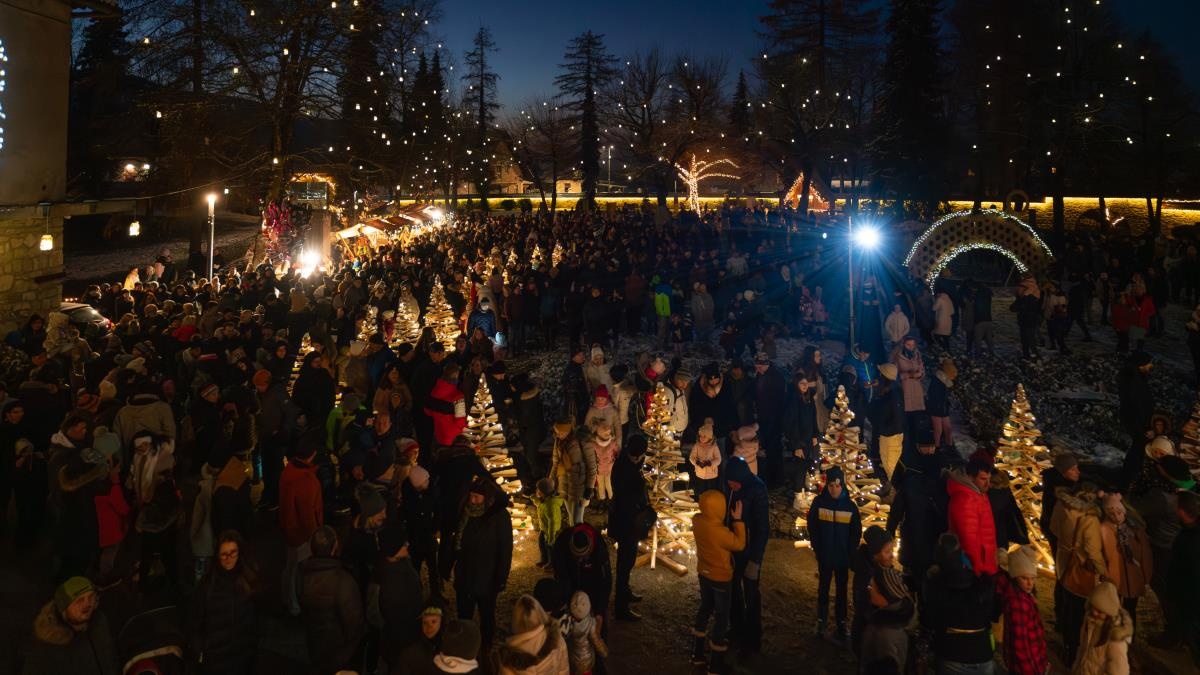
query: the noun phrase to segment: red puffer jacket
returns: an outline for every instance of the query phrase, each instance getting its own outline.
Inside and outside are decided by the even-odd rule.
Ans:
[[[976,575],[997,573],[995,524],[986,492],[981,492],[964,473],[957,471],[949,474],[946,480],[947,492],[949,496],[949,530],[958,537],[963,551],[969,560]]]
[[[467,419],[464,394],[456,385],[440,377],[434,384],[424,411],[433,420],[435,441],[440,446],[451,446],[454,440],[467,427]]]

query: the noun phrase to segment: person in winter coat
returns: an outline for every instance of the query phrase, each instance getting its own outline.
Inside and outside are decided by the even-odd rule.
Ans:
[[[417,637],[413,630],[422,612],[422,592],[419,572],[413,565],[409,555],[409,543],[403,523],[397,521],[387,525],[381,533],[379,557],[374,572],[374,580],[378,585],[378,610],[383,624],[379,643],[382,656],[391,669],[398,668],[401,661],[401,651]]]
[[[862,532],[859,510],[845,489],[843,471],[835,465],[826,471],[824,488],[814,499],[809,508],[807,526],[813,552],[818,564],[817,635],[823,637],[826,633],[830,585],[836,579],[835,617],[836,621],[835,639],[849,641],[850,633],[847,623],[848,577],[852,557]]]
[[[725,654],[728,648],[727,635],[729,625],[731,586],[734,570],[732,554],[744,550],[747,542],[746,527],[742,521],[743,505],[735,502],[729,512],[731,523],[726,525],[726,497],[719,490],[710,490],[700,495],[700,512],[693,516],[692,523],[696,545],[700,600],[693,627],[692,665],[703,665],[707,662],[708,673],[725,673]],[[706,639],[710,650],[709,657],[705,659]],[[714,619],[712,631],[708,631],[710,618]]]
[[[390,675],[436,675],[440,671],[434,664],[434,659],[440,648],[444,611],[441,603],[436,600],[425,603],[420,617],[419,626],[414,632],[414,638],[401,650],[399,662],[390,667]]]
[[[546,467],[539,450],[546,435],[546,419],[540,389],[524,372],[513,377],[512,381],[515,399],[512,411],[517,421],[517,427],[522,449],[522,453],[534,477],[543,477],[546,473]]]
[[[918,438],[917,451],[909,460],[900,463],[894,476],[897,493],[889,511],[886,527],[889,535],[893,536],[898,529],[905,544],[900,551],[900,559],[907,577],[918,585],[925,579],[927,569],[933,564],[937,539],[947,528],[947,513],[948,501],[943,474],[946,462],[933,445],[932,436]]]
[[[915,615],[914,603],[900,572],[889,565],[878,565],[867,590],[872,610],[867,619],[860,648],[860,673],[876,672],[885,668],[893,672],[902,671],[907,660],[909,638],[906,630]]]
[[[1052,555],[1056,555],[1057,545],[1057,538],[1051,530],[1051,519],[1057,503],[1057,487],[1073,487],[1078,484],[1081,475],[1078,459],[1073,453],[1063,451],[1055,454],[1052,466],[1042,471],[1041,491],[1042,501],[1039,523],[1040,529],[1046,537],[1051,549]]]
[[[582,347],[572,347],[572,355],[564,370],[562,377],[563,406],[561,411],[563,415],[569,416],[578,422],[582,421],[591,401],[591,394],[588,390],[586,379],[583,368],[584,358],[584,352]]]
[[[619,436],[620,425],[616,406],[612,404],[608,387],[602,384],[595,391],[595,397],[585,416],[584,427],[594,435],[597,428],[601,426],[609,426],[612,432],[611,436],[615,438]]]
[[[1060,487],[1056,509],[1051,521],[1051,529],[1058,539],[1055,569],[1058,579],[1055,598],[1056,624],[1062,636],[1068,659],[1073,662],[1080,645],[1077,641],[1086,611],[1086,601],[1100,576],[1107,573],[1100,531],[1101,514],[1095,489],[1085,485],[1072,492]]]
[[[474,675],[482,672],[478,663],[481,645],[480,628],[474,621],[452,620],[446,622],[440,637],[440,646],[433,660],[436,673],[453,673],[463,675]]]
[[[252,563],[246,558],[244,540],[239,533],[228,529],[220,534],[217,541],[217,563],[209,569],[196,589],[189,607],[189,640],[193,656],[199,665],[199,672],[207,674],[246,675],[253,670],[258,642],[258,630],[254,600],[258,590],[258,575]]]
[[[804,373],[797,373],[794,379],[794,386],[783,412],[782,431],[787,445],[785,450],[800,465],[794,474],[793,489],[796,493],[804,491],[808,474],[817,456],[820,431],[818,425],[814,383],[810,382]]]
[[[1010,543],[1025,545],[1029,543],[1027,526],[1025,517],[1014,497],[1010,485],[1010,478],[1007,472],[997,468],[991,473],[987,493],[994,524],[997,550],[1007,550]]]
[[[401,505],[407,530],[409,545],[409,557],[419,576],[422,565],[426,565],[430,588],[430,594],[434,597],[441,597],[441,579],[438,563],[438,544],[436,538],[439,520],[438,507],[440,495],[440,488],[432,479],[429,471],[418,465],[413,465],[401,488]]]
[[[447,361],[443,367],[441,376],[434,385],[426,401],[424,412],[433,422],[433,440],[440,446],[450,446],[465,429],[467,424],[467,408],[464,393],[457,387],[461,368],[452,361]]]
[[[589,451],[580,441],[570,418],[563,418],[554,424],[554,444],[552,456],[552,474],[558,488],[566,503],[568,519],[568,524],[573,525],[583,521],[584,511],[592,496],[597,474],[597,460],[595,454]]]
[[[890,361],[897,369],[897,381],[902,390],[904,402],[904,410],[906,414],[926,410],[925,394],[922,382],[925,376],[925,369],[922,355],[917,347],[916,338],[909,337],[902,341],[898,348],[893,350]]]
[[[32,640],[22,672],[26,675],[59,675],[63,673],[86,675],[117,675],[121,673],[116,642],[105,614],[99,608],[100,598],[91,581],[84,577],[70,577],[56,588],[52,600],[42,607],[34,619],[32,630]]]
[[[933,335],[936,341],[944,350],[949,351],[950,345],[949,341],[952,331],[955,311],[954,302],[944,288],[939,288],[934,299],[933,309],[935,317],[935,323],[933,329]]]
[[[497,598],[506,586],[512,560],[512,522],[507,510],[508,500],[491,479],[476,478],[458,512],[459,526],[453,536],[450,564],[453,568],[457,610],[460,621],[470,619],[478,608],[480,619],[480,629],[484,645],[491,645],[495,631],[495,617]]]
[[[636,620],[641,617],[629,605],[641,599],[630,588],[630,575],[636,561],[638,542],[647,537],[654,523],[647,524],[641,517],[652,511],[649,502],[646,482],[642,467],[647,446],[646,436],[638,434],[629,437],[625,446],[614,465],[613,476],[613,498],[609,504],[608,535],[617,543],[616,574],[616,618],[620,620]]]
[[[571,672],[567,645],[562,635],[536,599],[527,594],[519,597],[513,607],[511,627],[513,634],[493,651],[492,660],[496,672],[502,675],[567,675]]]
[[[765,470],[759,474],[764,476],[766,481],[773,484],[782,481],[781,424],[783,407],[786,400],[787,388],[786,382],[780,368],[774,366],[765,354],[760,354],[755,357],[755,405],[760,443],[765,454],[766,464]]]
[[[1132,617],[1122,607],[1116,587],[1110,581],[1103,581],[1090,593],[1087,603],[1087,614],[1082,624],[1078,639],[1079,650],[1073,661],[1070,675],[1126,675],[1130,672],[1129,661],[1129,650],[1134,630]]]
[[[1130,356],[1118,374],[1117,380],[1119,401],[1118,416],[1121,425],[1131,440],[1122,469],[1123,485],[1129,485],[1140,473],[1145,456],[1144,447],[1146,442],[1153,439],[1154,435],[1151,424],[1155,405],[1155,400],[1148,380],[1149,374],[1154,365],[1151,356],[1145,352],[1137,351]]]
[[[1138,515],[1129,512],[1120,494],[1106,494],[1102,502],[1103,518],[1100,524],[1100,537],[1106,568],[1104,576],[1116,586],[1122,605],[1136,625],[1138,599],[1145,595],[1154,572],[1155,563],[1144,524]]]
[[[304,414],[311,426],[318,425],[328,418],[330,411],[334,408],[336,388],[336,382],[325,366],[325,360],[321,352],[314,350],[305,356],[298,376],[292,388],[292,400]]]
[[[881,385],[875,392],[870,404],[869,413],[873,437],[877,439],[878,450],[883,470],[887,479],[891,482],[902,455],[906,422],[904,412],[904,395],[898,382],[899,371],[894,363],[883,363],[878,368],[881,378]]]
[[[1008,568],[994,576],[995,598],[1003,620],[1003,662],[1010,675],[1045,675],[1049,668],[1045,630],[1035,594],[1035,586],[1038,573],[1036,562],[1036,552],[1031,546],[1025,546],[1008,554]]]
[[[877,571],[882,567],[890,567],[894,565],[895,557],[895,540],[889,533],[879,526],[870,526],[863,532],[863,540],[856,550],[852,559],[853,573],[853,597],[854,609],[851,633],[851,646],[853,651],[861,657],[861,648],[869,617],[877,610],[872,602],[871,586]]]
[[[352,574],[337,557],[340,545],[335,529],[322,525],[314,534],[310,543],[312,557],[299,564],[298,592],[302,619],[305,625],[311,663],[321,672],[334,672],[345,668],[356,669],[352,661],[364,638],[366,628],[361,592]]]
[[[1023,357],[1027,359],[1038,357],[1037,343],[1038,345],[1037,330],[1042,320],[1041,297],[1041,291],[1031,273],[1025,273],[1022,278],[1016,292],[1016,296],[1009,310],[1015,313],[1018,326]]]
[[[939,447],[946,447],[953,446],[953,431],[950,418],[950,393],[957,375],[957,369],[953,360],[947,357],[943,359],[939,367],[930,382],[926,400],[926,410],[932,421],[935,445]]]
[[[694,478],[691,482],[693,487],[693,492],[697,500],[704,491],[711,489],[719,489],[719,474],[722,462],[722,452],[715,440],[714,424],[712,418],[706,418],[698,430],[696,443],[692,447],[688,458],[691,465]]]
[[[952,470],[946,478],[946,490],[949,498],[948,509],[948,531],[956,535],[964,554],[970,562],[972,572],[978,575],[995,573],[997,569],[995,524],[987,494],[990,481],[994,468],[989,460],[982,457],[973,457],[962,472]]]
[[[1166,592],[1162,595],[1174,598],[1167,606],[1167,632],[1162,642],[1177,644],[1181,642],[1189,648],[1194,662],[1200,661],[1200,608],[1200,585],[1197,581],[1195,571],[1200,563],[1200,500],[1195,493],[1188,491],[1179,493],[1176,511],[1182,527],[1174,542],[1167,559]]]
[[[885,322],[885,330],[892,346],[897,345],[910,333],[911,325],[909,320],[902,310],[900,304],[895,304],[892,311],[888,316]]]
[[[229,447],[223,445],[214,450],[209,460],[214,469],[220,465],[213,487],[211,513],[210,517],[214,533],[233,529],[244,536],[248,531],[253,516],[247,463],[229,452]]]
[[[605,352],[599,344],[595,344],[591,347],[589,360],[583,367],[583,373],[589,395],[594,395],[599,387],[613,388],[614,382],[610,374],[611,366],[605,360]]]
[[[577,590],[571,597],[570,610],[565,626],[559,623],[552,613],[548,612],[553,628],[558,628],[567,640],[570,669],[571,674],[591,675],[595,669],[598,657],[607,657],[607,646],[601,635],[601,627],[597,617],[593,614],[588,594]]]
[[[483,330],[485,336],[491,339],[495,337],[497,330],[498,323],[496,315],[492,309],[491,302],[488,298],[484,298],[479,301],[476,309],[469,315],[466,333],[471,335],[477,327]]]
[[[86,445],[86,423],[76,417],[68,417],[64,424],[65,432],[56,433],[52,440],[52,460],[49,466],[57,468],[50,477],[52,493],[58,515],[54,539],[56,543],[55,552],[61,557],[64,574],[84,574],[91,568],[99,551],[99,527],[95,498],[109,494],[111,469],[102,456],[90,448],[66,445],[72,443],[82,446]]]
[[[758,424],[750,424],[737,429],[734,434],[735,445],[733,455],[742,459],[754,475],[759,476],[759,458],[765,455],[759,444]]]
[[[212,528],[212,495],[219,469],[206,463],[201,466],[197,494],[194,500],[189,525],[189,537],[194,563],[195,581],[198,582],[204,578],[216,553],[216,537]]]
[[[580,523],[569,529],[562,531],[553,545],[551,553],[555,577],[560,582],[567,593],[582,591],[589,595],[594,615],[606,616],[613,585],[613,579],[607,542],[597,529],[587,523]]]
[[[94,449],[103,457],[109,468],[108,477],[109,487],[107,492],[93,497],[98,523],[98,546],[100,550],[98,569],[100,579],[108,581],[120,548],[130,528],[132,509],[126,499],[120,480],[120,444],[117,435],[101,427],[97,427],[94,442]]]
[[[324,511],[322,490],[315,463],[317,451],[320,444],[319,431],[302,438],[280,476],[278,518],[287,548],[287,560],[283,576],[285,605],[294,616],[300,611],[295,578],[298,565],[311,556],[310,540],[323,523]]]
[[[700,377],[690,391],[687,402],[688,416],[688,426],[683,436],[684,442],[694,440],[699,429],[706,419],[712,420],[714,438],[718,439],[718,445],[724,446],[725,440],[740,424],[732,388],[724,379],[717,363],[712,361],[702,369]]]
[[[564,501],[556,492],[553,479],[547,477],[538,481],[536,494],[533,499],[537,517],[536,525],[538,533],[538,542],[540,557],[538,566],[544,568],[549,566],[551,562],[550,554],[551,546],[557,539],[562,529]]]
[[[966,558],[956,535],[946,532],[939,537],[935,566],[929,569],[921,595],[920,624],[932,637],[932,652],[937,655],[938,672],[987,672],[993,658],[991,626],[995,591],[992,575],[977,575],[965,564]]]
[[[148,382],[137,388],[137,393],[130,397],[129,402],[116,413],[113,431],[120,437],[123,449],[131,449],[134,435],[140,432],[148,432],[155,435],[168,437],[173,440],[176,438],[176,424],[170,405],[164,402]]]
[[[603,423],[594,428],[584,450],[585,454],[594,454],[597,462],[596,489],[596,497],[600,502],[605,503],[612,497],[613,491],[611,479],[612,470],[620,451],[619,444],[617,440],[615,427]]]
[[[762,630],[760,576],[770,530],[769,515],[769,498],[766,485],[752,473],[745,461],[738,458],[730,458],[726,467],[727,498],[730,502],[742,504],[747,533],[747,544],[745,549],[734,556],[734,572],[731,597],[731,622],[742,650],[753,655],[761,650]]]

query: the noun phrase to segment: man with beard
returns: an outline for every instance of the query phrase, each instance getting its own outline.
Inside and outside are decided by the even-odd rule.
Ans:
[[[120,672],[117,648],[106,617],[99,609],[99,596],[88,578],[78,576],[67,579],[56,589],[52,600],[42,607],[33,624],[33,639],[24,668],[25,673],[36,675],[50,675],[58,673],[70,673],[102,675],[115,675]]]

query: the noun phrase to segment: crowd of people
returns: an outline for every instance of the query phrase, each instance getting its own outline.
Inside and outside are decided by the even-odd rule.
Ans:
[[[467,217],[397,247],[336,259],[311,276],[271,268],[224,269],[210,280],[163,257],[134,283],[89,287],[81,299],[112,320],[112,332],[71,324],[66,315],[35,316],[6,339],[0,429],[0,531],[16,551],[47,550],[56,587],[18,652],[27,673],[116,673],[130,657],[99,605],[115,589],[130,589],[142,609],[165,597],[177,605],[185,644],[174,655],[208,673],[254,673],[263,613],[288,613],[303,623],[313,673],[608,673],[610,621],[641,620],[630,571],[656,519],[643,466],[648,446],[643,424],[661,386],[699,508],[693,522],[700,603],[693,624],[692,663],[712,673],[731,673],[730,648],[747,658],[763,650],[761,571],[771,530],[771,494],[807,490],[810,471],[820,471],[819,491],[805,517],[819,571],[815,633],[854,650],[862,672],[991,673],[1046,673],[1051,661],[1035,588],[1040,566],[1021,511],[987,449],[964,459],[955,451],[951,415],[956,363],[995,353],[991,288],[945,274],[934,292],[890,268],[866,275],[858,295],[858,339],[836,370],[820,351],[843,307],[822,290],[845,285],[821,233],[779,212],[730,207],[667,219],[647,208],[584,214]],[[1161,644],[1193,646],[1200,633],[1200,502],[1169,425],[1155,424],[1145,341],[1165,329],[1157,307],[1200,288],[1200,264],[1191,246],[1167,267],[1173,248],[1080,240],[1046,285],[1022,278],[1012,308],[1025,356],[1036,359],[1042,337],[1061,354],[1076,322],[1086,336],[1108,321],[1129,355],[1121,377],[1120,420],[1131,440],[1121,473],[1081,476],[1078,458],[1061,451],[1044,475],[1041,527],[1055,556],[1054,626],[1065,648],[1060,661],[1078,673],[1126,673],[1139,600],[1152,588],[1168,625]],[[863,528],[840,467],[822,467],[819,449],[838,387],[845,390],[892,508],[886,526]],[[502,490],[474,447],[466,419],[483,381],[491,393],[521,489]],[[498,606],[514,562],[513,506],[533,512],[543,577],[509,607]],[[449,351],[430,326],[412,343],[399,339],[400,305],[411,295],[424,315],[439,283],[461,330]],[[539,365],[566,347],[566,362],[557,381],[541,381]],[[267,580],[259,563],[269,546],[284,560],[280,580]],[[784,365],[782,338],[807,341],[800,359]],[[1200,357],[1200,329],[1189,323],[1189,347]],[[512,616],[508,632],[497,627],[497,612]],[[992,637],[995,620],[1004,624],[1002,647]]]

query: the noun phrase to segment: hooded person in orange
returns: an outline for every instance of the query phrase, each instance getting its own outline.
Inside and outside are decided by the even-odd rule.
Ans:
[[[731,526],[725,526],[726,496],[718,490],[708,490],[699,496],[700,512],[693,517],[693,533],[696,541],[697,561],[701,601],[694,621],[692,663],[703,666],[706,637],[711,651],[707,661],[708,673],[725,673],[724,657],[728,647],[727,638],[730,612],[731,584],[734,572],[732,554],[744,550],[747,542],[746,527],[742,520],[742,502],[735,502],[730,512]],[[707,632],[710,616],[716,615],[711,633]]]

